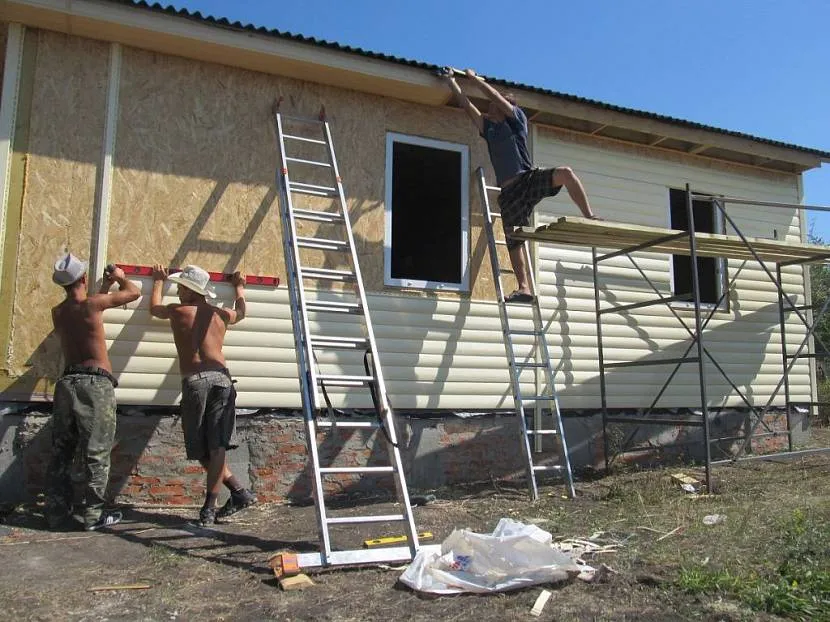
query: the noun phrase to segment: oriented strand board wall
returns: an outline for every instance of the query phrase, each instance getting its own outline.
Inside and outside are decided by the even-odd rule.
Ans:
[[[385,155],[385,132],[391,131],[468,144],[472,142],[472,168],[486,161],[485,145],[475,135],[474,127],[460,111],[432,108],[255,73],[126,48],[122,70],[109,253],[112,260],[143,265],[153,261],[181,265],[195,262],[209,269],[230,271],[236,269],[259,274],[284,274],[275,175],[278,160],[275,133],[270,108],[276,96],[284,96],[284,113],[315,117],[321,103],[326,105],[367,290],[383,290],[383,262]],[[472,186],[473,244],[481,236],[477,195]],[[489,291],[474,291],[474,296],[492,298]],[[474,280],[482,259],[480,252],[472,274]],[[309,234],[308,223],[302,223],[301,235]]]
[[[760,200],[798,203],[796,176],[752,173],[735,167],[707,166],[694,161],[656,157],[648,153],[600,142],[591,143],[567,133],[540,128],[533,153],[539,165],[569,164],[583,181],[595,212],[608,220],[661,227],[669,225],[669,188],[683,188],[688,182],[694,191]],[[568,246],[539,245],[541,305],[551,319],[550,340],[561,363],[559,378],[565,403],[595,402],[599,393],[595,308],[590,249]],[[755,404],[764,405],[781,377],[782,365],[776,288],[756,262],[746,262],[730,295],[728,312],[715,312],[704,338],[705,345],[745,395]],[[684,355],[687,333],[663,304],[623,313],[603,315],[604,354],[606,362],[674,358]],[[673,366],[645,366],[610,370],[607,375],[609,407],[649,406]],[[625,256],[603,263],[600,272],[602,309],[651,300],[657,296]],[[774,237],[798,243],[802,237],[796,210],[734,205],[727,211],[749,237]],[[668,407],[700,405],[697,365],[684,365],[657,406]],[[665,297],[671,295],[670,256],[653,253],[638,253],[638,264]],[[710,402],[719,406],[728,395],[728,405],[744,405],[718,371],[707,362],[707,391]],[[555,215],[576,213],[565,192],[541,203],[536,212],[537,223],[551,222]],[[810,377],[807,359],[801,360],[789,378],[795,401],[810,400]],[[784,289],[800,304],[804,304],[804,280],[801,266],[784,268]],[[790,313],[787,338],[793,352],[806,331],[795,315]],[[743,263],[732,259],[728,263],[729,279],[735,276]],[[687,309],[678,312],[693,327],[693,314]],[[785,396],[780,391],[775,404],[782,404]]]
[[[62,299],[63,291],[51,282],[52,265],[65,246],[84,258],[89,257],[96,174],[101,153],[105,114],[105,96],[108,68],[108,46],[88,40],[42,31],[38,37],[30,127],[29,148],[20,238],[11,353],[6,365],[11,376],[56,377],[60,358],[56,340],[48,337],[51,330],[50,308]]]

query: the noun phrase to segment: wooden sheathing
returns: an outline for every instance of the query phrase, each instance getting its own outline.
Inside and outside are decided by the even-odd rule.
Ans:
[[[104,127],[108,52],[107,44],[38,30],[37,50],[30,107],[28,153],[20,230],[11,346],[6,368],[12,382],[6,389],[11,394],[43,391],[49,388],[42,379],[56,379],[61,361],[59,346],[52,334],[50,309],[62,299],[63,291],[51,282],[53,263],[64,250],[68,249],[84,258],[89,257],[91,237],[90,230],[96,178]]]

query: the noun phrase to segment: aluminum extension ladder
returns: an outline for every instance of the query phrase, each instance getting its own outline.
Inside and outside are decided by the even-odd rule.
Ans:
[[[523,243],[522,248],[529,270],[533,302],[529,304],[505,304],[501,274],[513,274],[513,269],[501,267],[498,252],[498,246],[506,246],[505,240],[495,240],[494,221],[501,216],[499,211],[491,212],[489,193],[499,193],[500,187],[487,185],[483,169],[479,167],[478,173],[484,222],[506,353],[509,365],[515,411],[521,424],[522,448],[525,455],[529,489],[533,500],[538,500],[537,473],[554,471],[562,473],[570,498],[575,496],[572,472],[545,330],[539,306],[535,280],[527,242]],[[542,450],[543,436],[559,436],[559,464],[534,464],[533,452]],[[525,395],[521,393],[522,375],[540,370],[544,372],[544,385],[537,395]],[[517,308],[532,308],[533,330],[512,328],[511,324],[525,323],[518,317],[511,318],[511,306],[515,315]],[[515,337],[533,337],[533,342],[529,352],[520,353]],[[555,428],[545,428],[542,413],[546,406],[555,422]],[[526,413],[526,407],[534,407],[532,416]],[[534,376],[534,386],[539,385]],[[531,449],[531,437],[534,441]]]
[[[330,129],[322,108],[319,118],[292,117],[280,113],[278,101],[273,110],[279,143],[280,167],[277,173],[284,252],[309,456],[313,472],[313,489],[321,552],[298,554],[300,567],[310,567],[408,561],[415,557],[419,544],[397,442],[393,411],[389,405],[351,228],[343,187],[337,165]],[[326,507],[324,478],[340,474],[355,474],[394,477],[400,514],[332,517]],[[388,463],[381,466],[339,467],[321,465],[318,434],[322,428],[380,428],[387,446]],[[389,548],[342,550],[332,550],[331,526],[368,523],[402,523],[408,545]],[[321,398],[328,404],[327,388],[340,387],[345,391],[369,390],[378,415],[378,421],[318,420],[317,415],[326,407]],[[365,375],[321,374],[316,364],[318,352],[351,350],[354,356],[364,353]],[[302,263],[301,251],[339,253],[339,264],[351,266],[348,270],[308,267]],[[354,293],[328,291],[329,296],[339,295],[339,302],[307,296],[306,284],[354,284]],[[342,321],[345,315],[356,316],[362,324],[363,337],[354,337],[354,330],[341,334],[312,334],[309,312],[315,312],[315,325],[328,325],[329,331],[354,329],[354,322]],[[318,238],[298,236],[298,221],[307,221],[317,228]],[[305,180],[321,176],[329,181],[323,183],[314,178],[314,183],[295,181],[289,173],[289,166],[300,171]],[[299,201],[315,202],[312,209],[297,209],[294,204],[295,197]],[[320,226],[326,227],[330,237],[319,237]],[[298,151],[320,154],[297,158]],[[340,438],[333,433],[328,439],[330,443]],[[286,134],[286,123],[292,131]]]

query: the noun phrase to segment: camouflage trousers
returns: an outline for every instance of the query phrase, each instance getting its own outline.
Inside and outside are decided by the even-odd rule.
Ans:
[[[52,428],[52,457],[47,471],[46,516],[51,526],[71,516],[74,497],[74,490],[71,475],[76,454],[80,454],[84,469],[84,522],[88,526],[96,522],[102,513],[110,468],[110,457],[116,429],[116,403],[113,385],[107,377],[80,373],[63,375],[57,383],[54,396]]]

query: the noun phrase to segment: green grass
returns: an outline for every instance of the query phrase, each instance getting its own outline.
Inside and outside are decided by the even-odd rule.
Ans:
[[[686,566],[681,569],[676,585],[682,591],[692,594],[714,594],[732,597],[753,609],[800,620],[830,620],[830,523],[820,513],[808,514],[799,509],[793,511],[783,523],[779,532],[766,552],[766,561],[758,570],[748,571],[735,563],[733,568],[710,568],[706,566]]]

